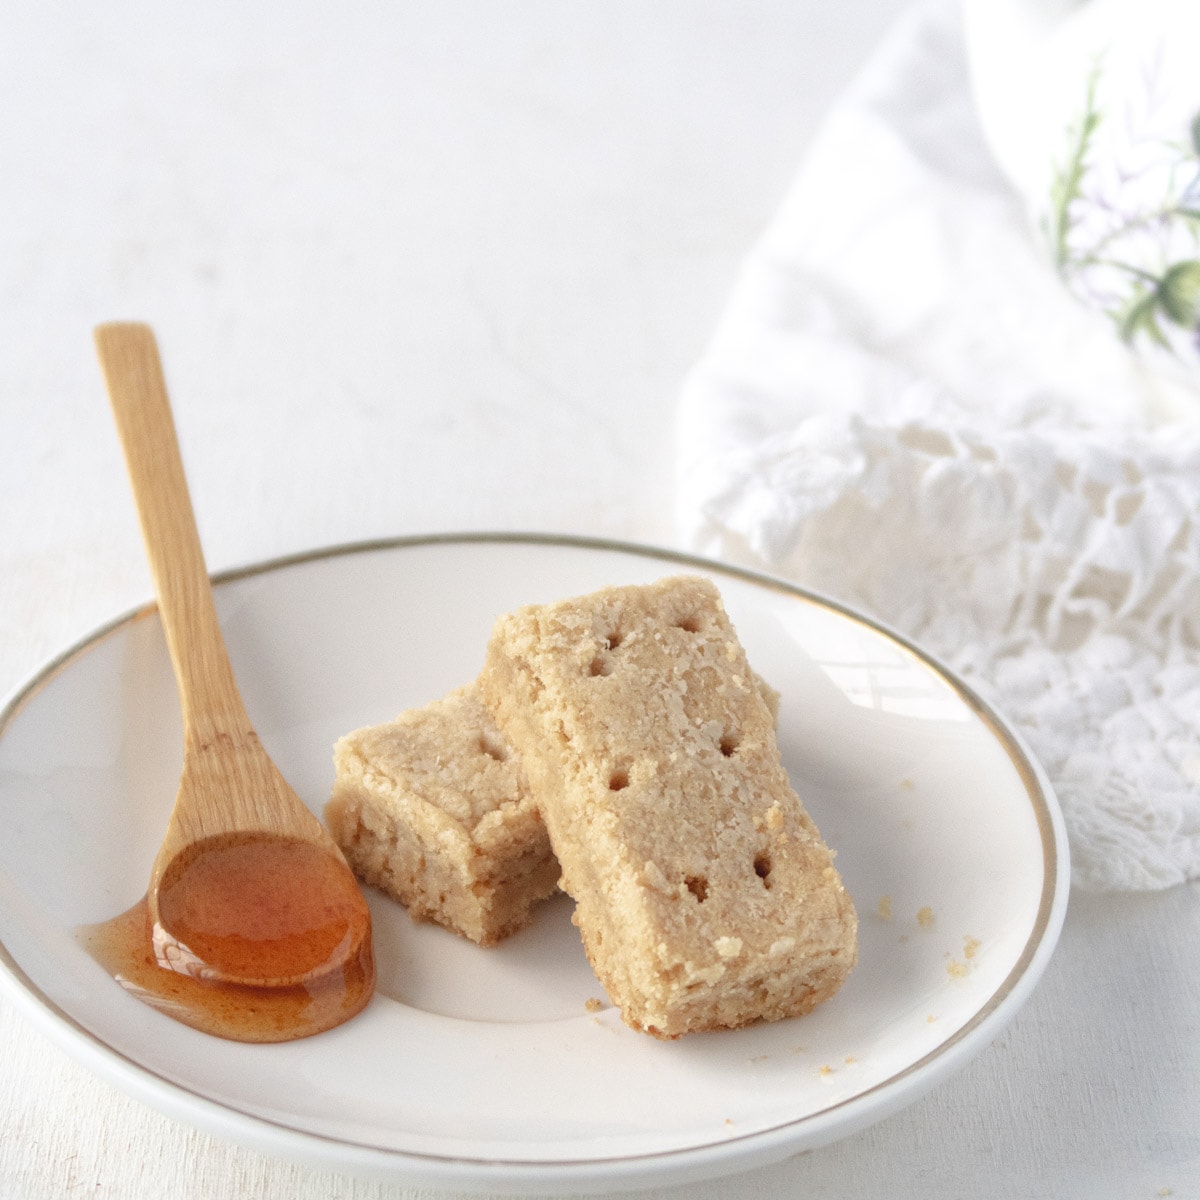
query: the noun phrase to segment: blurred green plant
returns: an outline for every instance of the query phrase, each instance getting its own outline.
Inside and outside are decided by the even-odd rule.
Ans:
[[[1081,116],[1069,129],[1066,152],[1051,176],[1050,203],[1044,227],[1057,268],[1072,290],[1097,293],[1088,276],[1102,268],[1106,278],[1123,280],[1117,287],[1107,284],[1098,300],[1126,341],[1132,343],[1143,337],[1172,351],[1179,348],[1167,335],[1170,326],[1188,334],[1192,348],[1200,353],[1200,112],[1191,119],[1187,141],[1160,147],[1172,164],[1165,181],[1166,194],[1158,204],[1122,211],[1121,196],[1102,198],[1087,190],[1094,173],[1095,139],[1105,120],[1098,101],[1099,65],[1090,73]],[[1133,243],[1140,234],[1158,234],[1158,244],[1171,247],[1157,264],[1146,263],[1146,253],[1135,254]],[[1191,255],[1179,255],[1180,241],[1188,243]],[[1085,221],[1086,216],[1101,214],[1105,221]],[[1182,232],[1191,234],[1184,239],[1170,236]]]
[[[1102,120],[1096,101],[1099,67],[1089,74],[1084,111],[1078,122],[1068,129],[1069,146],[1065,162],[1054,169],[1051,180],[1051,205],[1048,223],[1056,264],[1061,272],[1067,273],[1073,258],[1070,242],[1070,235],[1076,222],[1073,212],[1078,202],[1083,200],[1082,185],[1089,168],[1089,158],[1095,133]]]

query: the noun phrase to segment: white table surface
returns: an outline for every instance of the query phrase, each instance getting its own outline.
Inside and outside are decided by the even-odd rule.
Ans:
[[[120,455],[91,350],[90,326],[109,317],[146,318],[159,332],[203,538],[214,571],[328,543],[410,533],[496,528],[567,531],[673,544],[673,412],[679,381],[709,335],[742,254],[775,208],[820,118],[904,0],[605,3],[289,4],[17,3],[0,10],[0,686],[8,694],[62,646],[150,595]],[[1032,1000],[998,1041],[954,1079],[897,1116],[840,1143],[767,1169],[659,1195],[1145,1199],[1200,1196],[1200,887],[1147,896],[1073,896],[1058,954]],[[403,1198],[425,1193],[323,1173],[221,1143],[149,1110],[78,1066],[0,999],[0,1197]]]

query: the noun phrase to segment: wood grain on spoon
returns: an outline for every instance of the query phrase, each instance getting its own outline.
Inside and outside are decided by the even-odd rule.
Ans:
[[[194,978],[259,988],[307,985],[354,964],[360,976],[370,955],[370,917],[365,901],[331,836],[290,788],[259,742],[237,688],[218,622],[187,486],[154,335],[143,323],[115,323],[99,326],[95,338],[130,475],[182,708],[184,749],[182,776],[173,811],[151,874],[147,902],[158,965]]]

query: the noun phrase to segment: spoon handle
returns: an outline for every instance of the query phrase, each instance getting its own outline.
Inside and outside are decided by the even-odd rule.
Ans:
[[[189,494],[155,337],[146,324],[127,322],[101,324],[93,334],[132,485],[156,595],[179,690],[186,742],[202,748],[223,736],[254,736],[237,688],[215,612],[210,583]]]

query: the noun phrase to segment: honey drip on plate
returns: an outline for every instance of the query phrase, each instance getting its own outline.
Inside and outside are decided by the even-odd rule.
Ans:
[[[344,864],[320,848],[296,840],[241,833],[204,841],[170,864],[158,888],[160,925],[154,923],[146,897],[114,919],[79,930],[84,947],[119,983],[145,1003],[190,1026],[221,1037],[246,1042],[280,1042],[305,1037],[336,1026],[362,1010],[370,1000],[375,984],[369,909]],[[281,986],[261,986],[268,979],[283,981]],[[358,951],[346,959],[347,948],[357,945]]]

